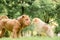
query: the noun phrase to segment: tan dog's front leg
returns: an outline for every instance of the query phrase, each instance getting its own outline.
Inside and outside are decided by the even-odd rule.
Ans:
[[[4,36],[5,30],[4,28],[0,30],[0,38]]]
[[[19,28],[14,28],[11,35],[12,38],[16,38],[19,37]]]

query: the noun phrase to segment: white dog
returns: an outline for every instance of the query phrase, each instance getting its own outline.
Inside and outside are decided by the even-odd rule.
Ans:
[[[35,27],[34,30],[35,31],[39,34],[42,32],[46,33],[48,36],[53,37],[54,35],[54,33],[50,25],[47,24],[38,18],[34,18],[32,21],[32,23],[34,26]]]

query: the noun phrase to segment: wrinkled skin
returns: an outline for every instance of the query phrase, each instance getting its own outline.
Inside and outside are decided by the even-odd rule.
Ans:
[[[9,37],[15,38],[19,37],[19,31],[20,31],[27,26],[30,25],[30,19],[28,15],[23,15],[21,16],[16,19],[4,19],[0,20],[0,37],[2,37],[4,35],[5,31],[6,30],[12,31],[11,32],[11,36]]]
[[[37,31],[38,35],[39,34],[42,32],[46,33],[49,37],[53,37],[54,35],[54,33],[50,25],[47,24],[38,18],[34,18],[32,21],[32,25],[33,24],[35,28],[34,27],[34,31]]]

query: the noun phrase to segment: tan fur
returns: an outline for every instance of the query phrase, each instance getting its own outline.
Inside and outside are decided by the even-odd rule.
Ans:
[[[0,20],[0,29],[1,33],[0,34],[1,34],[0,37],[2,37],[5,32],[6,29],[10,31],[11,31],[11,37],[15,38],[18,37],[19,37],[19,31],[23,30],[21,29],[24,28],[30,24],[30,19],[28,15],[23,15],[21,16],[16,19],[4,19]]]

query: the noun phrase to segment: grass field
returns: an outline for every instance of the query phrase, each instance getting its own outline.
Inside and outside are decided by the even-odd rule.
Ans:
[[[48,37],[41,37],[35,36],[37,37],[24,37],[12,39],[13,38],[0,38],[0,40],[60,40],[60,37],[56,37],[52,38]]]

